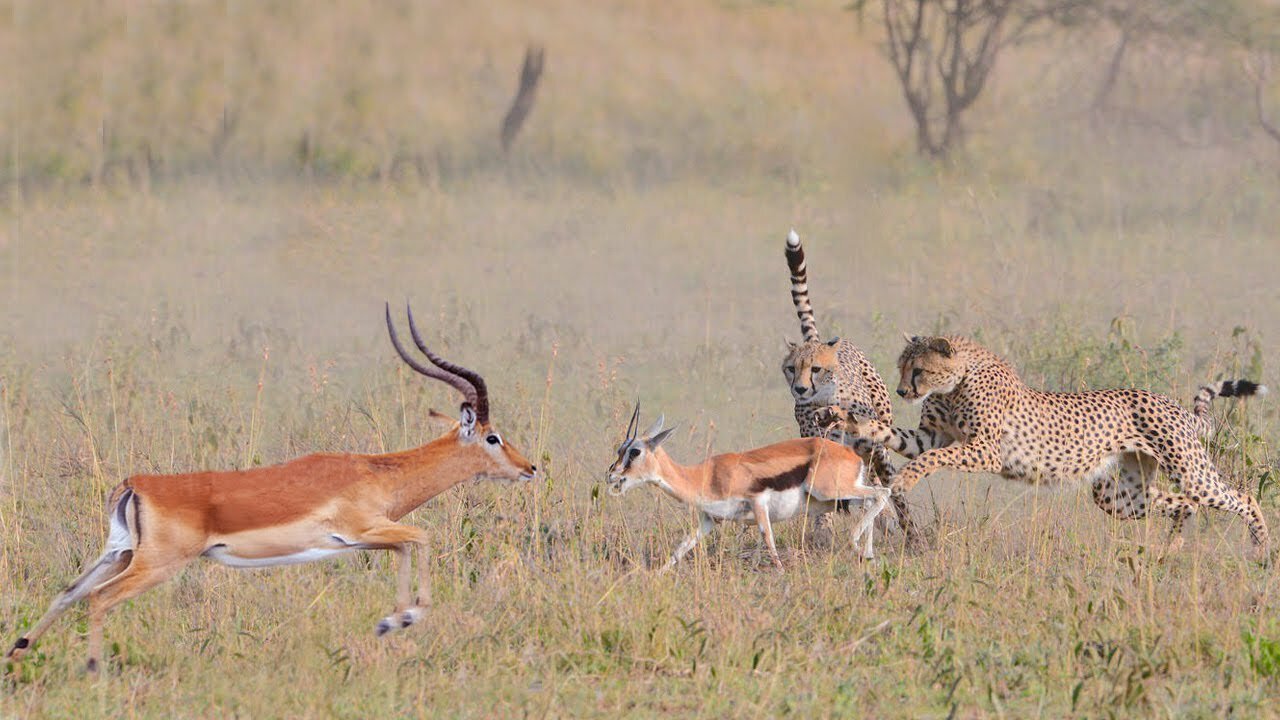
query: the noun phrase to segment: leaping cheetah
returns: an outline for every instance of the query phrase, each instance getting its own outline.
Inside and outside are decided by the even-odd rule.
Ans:
[[[1009,364],[977,343],[962,337],[911,337],[897,362],[901,378],[896,392],[907,401],[924,403],[918,430],[899,429],[880,419],[856,419],[833,407],[820,419],[842,424],[852,436],[883,445],[912,460],[895,475],[894,492],[906,492],[926,475],[943,467],[997,473],[1009,479],[1051,482],[1090,481],[1096,505],[1116,518],[1144,518],[1150,508],[1172,519],[1171,551],[1181,546],[1184,521],[1202,505],[1234,512],[1247,521],[1256,554],[1265,559],[1269,551],[1269,533],[1257,500],[1223,482],[1199,438],[1210,426],[1208,403],[1216,396],[1246,396],[1265,393],[1266,387],[1247,381],[1226,382],[1200,389],[1192,413],[1163,395],[1131,388],[1069,393],[1044,392],[1026,386]],[[1151,484],[1158,469],[1179,487],[1175,492]]]

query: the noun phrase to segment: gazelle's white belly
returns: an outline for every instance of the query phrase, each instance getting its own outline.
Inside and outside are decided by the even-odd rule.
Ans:
[[[830,511],[835,504],[810,497],[801,486],[781,491],[765,490],[755,499],[766,507],[771,521],[786,520],[801,512],[807,512],[814,514]],[[744,496],[717,500],[699,502],[699,509],[718,521],[754,522],[755,518],[752,501]]]

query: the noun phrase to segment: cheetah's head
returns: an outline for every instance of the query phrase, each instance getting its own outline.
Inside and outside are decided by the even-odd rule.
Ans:
[[[825,342],[817,340],[795,343],[788,341],[789,351],[782,364],[782,370],[796,403],[829,405],[835,402],[838,380],[838,359],[836,349],[839,337]]]
[[[952,391],[963,378],[964,364],[950,340],[945,337],[929,337],[907,336],[907,345],[902,352],[898,361],[900,380],[897,390],[899,396],[914,404],[935,393],[944,394]]]

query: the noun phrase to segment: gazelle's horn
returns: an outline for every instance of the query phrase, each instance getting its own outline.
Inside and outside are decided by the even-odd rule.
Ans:
[[[638,399],[627,429],[624,442],[628,442],[635,439],[635,434],[638,427],[638,420],[640,407]]]

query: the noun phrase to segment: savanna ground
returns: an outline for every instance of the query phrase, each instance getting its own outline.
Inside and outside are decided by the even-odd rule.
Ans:
[[[792,437],[791,401],[778,368],[786,338],[798,338],[781,244],[789,226],[804,234],[821,331],[855,339],[891,382],[902,330],[971,333],[1014,361],[1032,384],[1061,389],[1131,385],[1167,392],[1187,404],[1200,382],[1239,375],[1276,383],[1270,360],[1280,330],[1278,149],[1251,132],[1236,65],[1140,53],[1120,85],[1129,107],[1175,119],[1157,127],[1087,112],[1108,37],[1074,36],[1004,57],[960,159],[939,168],[914,158],[902,103],[872,32],[834,4],[666,3],[585,6],[555,1],[527,5],[224,3],[56,7],[27,1],[6,4],[5,204],[0,213],[0,633],[6,645],[102,547],[104,493],[127,474],[270,464],[312,451],[380,452],[419,445],[443,431],[426,410],[456,410],[457,397],[401,367],[384,335],[382,302],[412,300],[431,343],[488,378],[497,427],[549,473],[532,487],[462,486],[409,517],[434,535],[433,609],[428,624],[380,641],[371,629],[393,604],[391,559],[383,552],[292,568],[243,572],[203,563],[116,611],[107,621],[108,668],[99,679],[83,675],[85,615],[73,610],[2,683],[0,717],[780,716],[1280,716],[1280,580],[1248,559],[1238,518],[1202,513],[1182,554],[1157,562],[1164,522],[1112,522],[1077,488],[1032,488],[985,476],[935,475],[910,496],[932,539],[925,552],[904,552],[897,534],[879,538],[875,563],[854,562],[842,517],[832,546],[814,545],[797,524],[780,527],[786,574],[752,565],[755,530],[726,526],[674,574],[652,573],[695,520],[656,492],[604,497],[600,483],[635,400],[682,426],[669,447],[682,460]],[[1274,399],[1215,407],[1228,423],[1212,444],[1231,480],[1261,495],[1274,532],[1280,532],[1272,465],[1280,421]],[[548,46],[548,70],[537,106],[511,157],[497,153],[496,128],[527,39]]]

